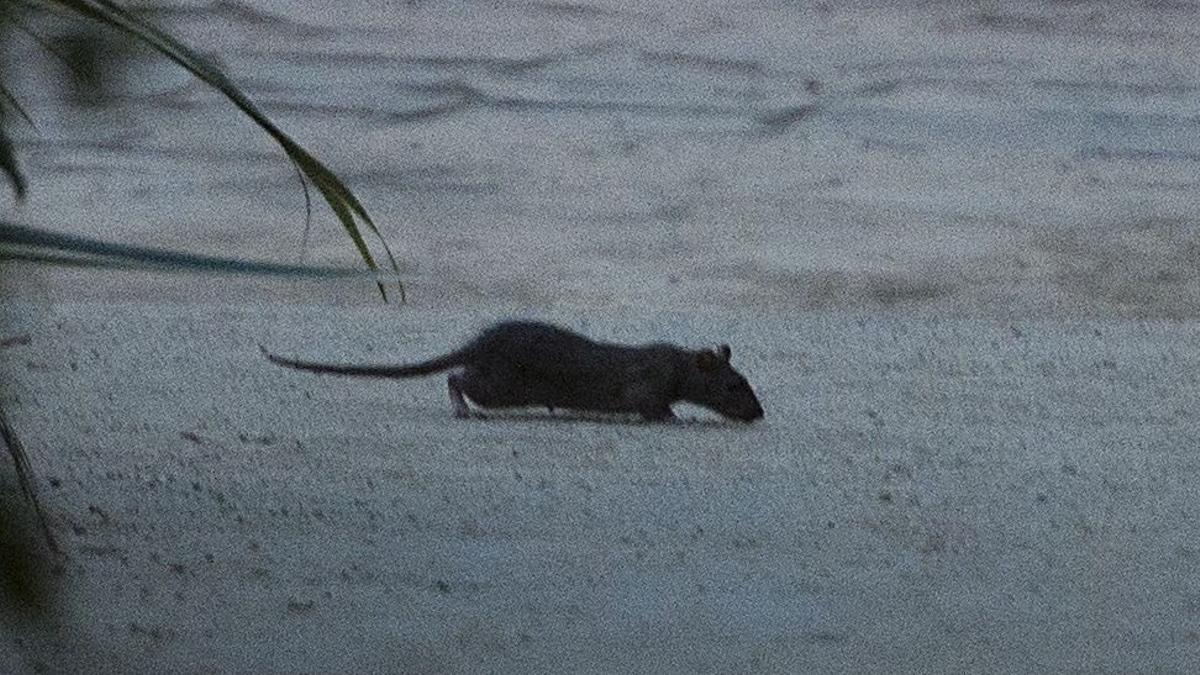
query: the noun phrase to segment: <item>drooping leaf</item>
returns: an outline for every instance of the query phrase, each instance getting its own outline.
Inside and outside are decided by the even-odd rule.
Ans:
[[[98,239],[62,233],[0,221],[0,259],[47,265],[132,270],[177,271],[305,278],[378,278],[379,272],[325,266],[279,263],[191,253],[162,248],[114,243]]]
[[[0,80],[0,98],[4,99],[0,107],[0,169],[7,177],[12,186],[18,200],[23,199],[27,189],[27,185],[16,158],[15,151],[7,132],[7,124],[10,117],[9,110],[14,111],[22,117],[32,126],[32,122],[26,112]]]
[[[220,92],[278,143],[306,180],[311,181],[338,219],[361,257],[370,269],[379,270],[378,265],[361,232],[364,228],[378,240],[392,271],[398,273],[399,268],[393,253],[379,229],[359,200],[337,176],[262,113],[219,68],[201,55],[120,5],[110,0],[25,0],[20,4],[32,8],[58,8],[118,30],[147,45]],[[376,283],[385,301],[388,295],[382,281]],[[403,302],[404,285],[397,283]]]
[[[0,114],[0,170],[5,174],[12,186],[18,200],[23,199],[27,190],[27,185],[16,158],[13,146],[8,136],[4,121],[4,116]]]
[[[14,111],[31,127],[37,127],[28,113],[7,87],[0,81],[0,98],[3,98],[3,108],[6,114],[8,110]]]
[[[305,176],[313,183],[338,218],[366,264],[373,269],[377,269],[377,265],[362,235],[357,220],[378,239],[393,270],[398,272],[398,266],[390,249],[376,225],[360,202],[338,177],[272,122],[233,84],[223,72],[202,56],[126,9],[110,0],[45,0],[56,3],[123,31],[150,46],[223,94],[277,142]],[[387,298],[383,284],[379,283],[380,292]]]
[[[37,495],[36,481],[23,446],[15,432],[10,425],[2,408],[0,408],[0,442],[4,443],[13,460],[19,483],[22,492],[33,508],[38,522],[47,544],[51,551],[59,554],[60,550],[51,531]]]

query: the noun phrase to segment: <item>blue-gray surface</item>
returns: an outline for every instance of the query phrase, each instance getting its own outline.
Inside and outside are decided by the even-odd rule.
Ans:
[[[84,660],[110,671],[377,672],[801,672],[846,671],[1189,672],[1200,655],[1200,542],[1197,538],[1197,327],[1167,322],[952,319],[899,312],[888,316],[839,311],[806,315],[613,313],[602,320],[549,316],[603,338],[628,340],[637,335],[696,343],[723,336],[766,403],[768,418],[760,425],[645,425],[525,414],[478,422],[452,420],[442,377],[395,383],[319,377],[270,366],[253,346],[259,340],[342,359],[389,360],[439,352],[485,319],[473,312],[334,310],[315,323],[311,309],[133,305],[33,307],[14,328],[35,338],[11,349],[10,407],[44,478],[46,502],[68,552],[58,636],[26,638],[26,662],[60,669]]]
[[[181,3],[147,12],[194,44],[213,50],[264,109],[350,181],[400,252],[413,305],[379,307],[372,284],[237,280],[9,267],[0,344],[4,408],[26,440],[55,530],[67,551],[56,619],[0,641],[4,669],[237,672],[991,671],[1190,672],[1200,657],[1200,540],[1196,528],[1198,236],[1195,232],[1200,14],[1192,3],[368,2],[216,3]],[[16,220],[106,240],[292,263],[301,257],[304,203],[284,156],[215,94],[148,60],[130,56],[121,93],[98,107],[66,103],[44,83],[61,68],[31,43],[14,42],[21,65],[5,78],[39,124],[37,133],[14,129],[32,189]],[[492,316],[545,315],[602,338],[729,344],[766,404],[767,422],[747,429],[706,423],[669,427],[529,417],[454,423],[441,379],[387,383],[318,378],[271,367],[258,356],[258,342],[297,356],[393,360],[443,350]],[[319,207],[305,262],[343,264],[356,254]]]

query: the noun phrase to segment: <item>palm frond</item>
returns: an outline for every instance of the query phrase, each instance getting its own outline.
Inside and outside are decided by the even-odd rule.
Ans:
[[[10,109],[14,111],[32,128],[36,128],[32,118],[7,87],[0,80],[0,96],[3,100],[3,109],[6,113]]]
[[[278,143],[307,179],[312,182],[338,218],[363,259],[372,270],[378,267],[359,229],[358,220],[378,239],[393,270],[399,271],[394,256],[379,230],[361,203],[336,175],[265,116],[228,78],[224,73],[202,56],[127,10],[110,0],[46,0],[60,5],[120,30],[153,48],[223,94]],[[380,281],[379,290],[386,299],[386,290]]]
[[[27,191],[27,183],[20,169],[13,146],[4,125],[0,122],[0,169],[8,178],[18,199],[22,199]],[[1,112],[0,117],[4,117]]]
[[[379,242],[391,271],[398,274],[399,266],[386,240],[363,205],[341,179],[269,119],[214,63],[112,0],[22,0],[21,4],[27,8],[58,9],[120,31],[155,50],[222,94],[278,143],[304,179],[313,184],[336,216],[364,262],[373,272],[380,269],[363,235],[364,228]],[[23,193],[24,181],[10,149],[6,153],[4,144],[0,144],[0,170],[7,173],[14,186],[22,186],[18,194]],[[383,299],[387,300],[387,291],[382,281],[376,281]],[[403,283],[396,282],[402,303],[406,297]],[[306,214],[308,210],[308,194],[305,186]]]
[[[48,547],[56,554],[61,552],[51,531],[37,495],[37,488],[33,473],[23,446],[8,421],[4,411],[0,407],[0,439],[5,445],[14,462],[19,484],[22,492],[33,508],[35,515]]]
[[[381,272],[357,270],[339,267],[280,263],[192,253],[162,248],[114,243],[94,238],[62,233],[0,221],[0,259],[55,266],[98,268],[131,271],[161,271],[335,279],[340,278],[370,278],[378,280]]]

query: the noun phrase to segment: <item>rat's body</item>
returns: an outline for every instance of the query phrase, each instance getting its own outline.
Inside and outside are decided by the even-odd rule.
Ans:
[[[537,322],[517,321],[496,324],[456,351],[422,362],[401,366],[367,366],[322,364],[285,359],[266,353],[272,363],[320,373],[389,378],[415,377],[456,368],[447,380],[455,416],[470,416],[464,396],[483,408],[538,406],[610,413],[637,413],[650,420],[672,419],[671,403],[685,401],[707,407],[727,417],[750,422],[763,417],[763,410],[745,378],[729,365],[729,347],[722,345],[718,351],[690,350],[666,343],[632,346],[598,342],[562,328]]]

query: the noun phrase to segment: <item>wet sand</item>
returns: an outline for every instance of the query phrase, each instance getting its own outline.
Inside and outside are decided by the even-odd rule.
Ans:
[[[806,314],[557,313],[547,317],[613,340],[648,336],[702,344],[723,336],[764,399],[768,418],[758,426],[729,425],[687,408],[688,424],[654,425],[531,411],[479,422],[452,420],[442,377],[399,383],[317,377],[273,367],[254,348],[260,340],[291,353],[388,361],[438,352],[483,320],[476,312],[132,303],[123,305],[68,304],[38,310],[39,318],[9,328],[34,337],[4,354],[15,376],[6,401],[32,450],[56,531],[70,556],[61,579],[61,634],[8,653],[59,670],[84,661],[113,672],[582,671],[1186,671],[1197,657],[1196,457],[1197,328],[1172,322],[953,319],[916,313],[818,312]]]

